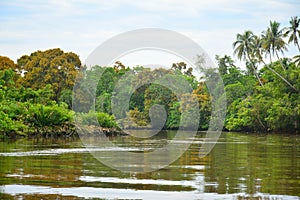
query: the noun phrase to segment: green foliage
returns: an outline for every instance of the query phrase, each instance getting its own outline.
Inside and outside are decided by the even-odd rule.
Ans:
[[[23,131],[28,127],[22,123],[21,122],[12,120],[7,114],[0,110],[0,137],[1,135],[8,136],[12,134],[25,135],[27,134]]]
[[[115,127],[116,129],[118,126],[115,120],[114,116],[110,115],[106,113],[100,112],[96,112],[96,117],[99,123],[99,125],[102,127],[111,128]]]
[[[5,88],[8,87],[9,87],[14,85],[14,81],[15,75],[14,71],[11,69],[7,69],[9,70],[4,70],[0,71],[0,82],[1,88],[7,89]]]
[[[170,104],[173,100],[176,100],[176,98],[170,89],[167,88],[161,85],[155,84],[151,84],[146,90],[144,95],[145,99],[145,105],[144,112],[149,113],[150,108],[155,104],[164,105],[166,108],[168,112]]]
[[[72,90],[68,89],[64,89],[61,93],[60,98],[59,96],[58,102],[62,102],[67,104],[69,109],[70,108],[72,107],[72,92],[73,94]]]
[[[267,113],[265,112],[269,105],[270,101],[269,101],[265,99],[260,96],[258,96],[255,98],[249,97],[241,101],[238,100],[232,105],[231,106],[227,120],[226,127],[229,130],[239,131],[243,130],[250,131],[267,131],[268,129],[266,125],[266,121],[265,120]]]
[[[144,127],[148,125],[149,124],[149,120],[147,114],[143,113],[145,112],[141,112],[136,108],[134,109],[129,111],[129,115],[131,120],[137,125],[140,126],[144,126]],[[131,126],[134,127],[135,127],[133,123]]]
[[[188,129],[194,127],[198,127],[199,123],[199,116],[201,113],[199,112],[199,108],[197,95],[189,94],[183,94],[180,103],[180,109],[179,109],[182,115],[181,122],[181,127],[184,128]]]
[[[29,117],[27,118],[27,122],[34,125],[35,126],[40,127],[49,126],[60,125],[68,121],[72,121],[73,115],[72,111],[68,110],[66,104],[60,104],[62,105],[54,104],[56,105],[47,106],[40,104],[33,104],[35,105],[30,105],[28,112]]]
[[[111,108],[111,104],[112,94],[110,93],[102,93],[102,94],[96,97],[96,101],[95,110],[98,112],[103,112],[111,114],[112,113]]]
[[[233,68],[237,68],[236,67],[234,64],[234,62],[230,56],[226,55],[225,55],[222,57],[218,55],[216,55],[216,59],[218,64],[218,68],[221,75],[222,76],[226,75],[227,73],[228,75],[229,70]]]
[[[14,81],[16,74],[11,70],[6,70],[4,71],[0,71],[0,106],[1,120],[0,135],[24,135],[31,134],[43,127],[51,127],[51,128],[46,131],[58,131],[56,130],[52,130],[53,127],[61,126],[72,121],[73,116],[73,112],[67,108],[67,104],[63,103],[58,104],[52,100],[53,92],[51,85],[46,85],[45,87],[35,90],[31,88],[17,87]]]
[[[298,100],[297,105],[292,105],[295,103],[286,95],[282,98],[273,100],[272,103],[267,111],[268,116],[264,119],[268,122],[268,126],[273,130],[292,130],[296,128],[297,128],[299,121],[300,117],[299,116],[299,109],[300,105]]]
[[[299,90],[300,70],[292,63],[286,63],[286,69],[284,70],[279,62],[275,62],[270,65],[261,69],[261,75],[263,78],[265,83],[263,87],[256,86],[253,93],[249,95],[243,95],[246,93],[243,93],[245,85],[239,84],[231,84],[226,86],[226,94],[229,102],[232,102],[229,107],[226,122],[226,128],[229,130],[240,131],[244,130],[253,131],[294,131],[299,129],[300,118],[299,117],[299,94],[294,90],[279,77],[269,70],[270,68],[278,72]]]
[[[169,129],[178,129],[178,128],[180,125],[181,112],[180,111],[180,104],[179,102],[175,102],[170,106],[168,118],[166,123],[166,127]]]
[[[243,99],[247,97],[248,96],[250,92],[248,90],[247,85],[243,85],[241,82],[237,82],[239,83],[230,84],[225,87],[226,95],[228,104],[230,104],[234,101],[239,98],[243,98]]]
[[[91,105],[90,98],[87,94],[92,93],[96,93],[96,101],[95,110],[98,112],[103,112],[107,113],[112,114],[111,105],[112,99],[116,84],[125,73],[129,71],[129,68],[126,69],[120,62],[116,62],[116,66],[112,67],[108,67],[94,66],[89,70],[86,71],[85,78],[81,83],[82,84],[75,88],[79,90],[74,93],[78,96],[74,98],[81,101],[76,104],[80,104],[82,108],[77,111],[82,112],[88,112],[91,108],[87,105]],[[90,91],[92,87],[97,89],[94,91]],[[94,86],[95,82],[97,82],[96,88]],[[123,87],[130,85],[126,84],[125,83]],[[124,91],[124,87],[120,92]]]
[[[288,43],[294,42],[295,47],[296,45],[300,53],[299,39],[300,37],[300,18],[297,17],[299,16],[293,16],[289,22],[290,23],[290,27],[288,27],[284,28],[284,36],[287,37],[288,37]]]
[[[117,128],[118,126],[114,117],[115,116],[110,115],[106,113],[100,112],[89,111],[88,113],[76,113],[76,117],[80,120],[80,124],[85,125],[91,125],[96,126],[100,125],[101,127],[110,128]]]

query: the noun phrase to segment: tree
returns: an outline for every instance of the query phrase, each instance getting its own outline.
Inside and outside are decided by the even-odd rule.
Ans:
[[[236,54],[238,58],[238,59],[242,60],[242,59],[249,62],[250,68],[255,76],[258,80],[261,86],[263,86],[263,84],[258,75],[256,71],[257,71],[254,60],[252,59],[251,58],[252,53],[253,49],[254,37],[253,32],[249,30],[248,30],[243,33],[245,34],[238,34],[237,33],[236,40],[233,44],[234,50],[234,54]]]
[[[267,29],[267,31],[264,31],[262,35],[262,39],[263,41],[262,46],[270,56],[270,61],[272,62],[271,56],[274,55],[272,56],[276,55],[278,60],[279,60],[279,57],[278,52],[281,52],[283,55],[283,50],[287,50],[286,44],[284,40],[283,39],[283,29],[280,29],[280,23],[279,23],[275,21],[270,21],[270,25]]]
[[[47,133],[67,133],[69,129],[72,125],[69,124],[73,116],[73,112],[66,107],[66,104],[62,103],[58,104],[52,100],[53,92],[50,85],[44,87],[34,91],[32,88],[25,88],[21,86],[17,87],[15,83],[15,76],[19,76],[11,69],[8,70],[0,71],[0,135],[7,135],[11,136],[16,135],[23,135],[49,132]],[[57,129],[59,125],[60,129]]]
[[[182,62],[178,62],[180,63],[173,63],[171,69],[175,71],[175,72],[178,71],[181,73],[191,77],[194,77],[192,73],[193,73],[193,68],[191,67],[188,68],[186,63]]]
[[[212,111],[212,100],[213,96],[209,94],[208,89],[204,82],[199,82],[198,87],[192,91],[192,97],[197,99],[199,107],[199,113],[200,117],[199,122],[199,129],[201,130],[205,130],[209,128],[209,124],[211,119]],[[184,102],[182,103],[181,104],[180,110],[181,112],[183,108],[184,110],[185,105],[189,105]],[[197,110],[197,107],[189,106],[190,108],[194,109],[196,108]]]
[[[33,89],[37,89],[45,86],[50,83],[55,93],[55,100],[59,100],[58,99],[62,91],[67,89],[72,90],[75,82],[76,77],[79,73],[82,68],[80,59],[76,54],[71,52],[67,53],[64,52],[58,48],[44,51],[38,51],[31,54],[30,56],[26,55],[18,59],[17,63],[19,72],[20,71],[24,70],[25,74],[24,77],[19,78],[18,83],[25,87],[30,87]]]
[[[252,55],[251,55],[253,59],[257,59],[259,63],[261,62],[265,64],[264,60],[263,59],[263,55],[265,52],[263,48],[262,49],[262,44],[263,42],[261,38],[262,37],[260,37],[256,35],[254,35],[253,42],[253,44]]]
[[[117,74],[120,70],[125,70],[126,69],[125,65],[121,62],[120,61],[116,61],[114,65],[114,69]]]
[[[10,69],[15,70],[16,70],[16,64],[9,58],[5,56],[0,56],[0,70]]]
[[[289,37],[288,42],[289,43],[293,42],[297,47],[300,53],[300,48],[298,40],[300,37],[300,28],[299,30],[300,20],[297,16],[291,17],[291,20],[289,21],[290,25],[291,26],[284,29],[285,31],[284,35],[285,37]]]
[[[221,76],[225,76],[224,75],[228,74],[230,68],[235,68],[236,66],[235,67],[233,59],[230,56],[226,55],[225,55],[222,57],[218,55],[216,55],[216,57],[214,58],[216,58]]]
[[[293,57],[293,61],[294,60],[293,62],[295,63],[295,65],[299,67],[300,65],[300,55],[297,55]]]

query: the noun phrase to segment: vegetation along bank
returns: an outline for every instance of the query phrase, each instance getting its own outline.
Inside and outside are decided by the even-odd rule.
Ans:
[[[38,51],[20,57],[16,63],[6,56],[0,56],[0,137],[27,136],[43,135],[48,136],[68,136],[76,134],[74,117],[92,127],[98,124],[108,133],[121,133],[117,124],[121,122],[123,127],[133,127],[137,125],[148,128],[150,120],[149,111],[153,104],[164,104],[167,114],[167,118],[163,129],[179,129],[181,112],[187,112],[194,107],[188,99],[195,98],[199,105],[199,130],[204,130],[208,128],[211,115],[211,105],[212,99],[206,84],[207,78],[199,79],[193,75],[193,70],[184,63],[174,63],[170,69],[155,69],[149,77],[149,70],[141,66],[127,67],[120,62],[116,62],[114,66],[93,66],[90,70],[82,65],[78,55],[71,52],[65,52],[58,48],[44,51]],[[216,55],[218,69],[207,71],[206,77],[213,75],[218,70],[222,77],[227,100],[227,109],[224,130],[257,132],[276,131],[297,133],[300,128],[300,49],[299,45],[300,31],[299,27],[300,21],[299,17],[291,17],[289,27],[281,27],[279,23],[271,20],[268,27],[260,33],[256,34],[249,30],[237,34],[236,39],[233,43],[233,55],[246,66],[237,66],[230,55]],[[117,123],[112,112],[112,101],[115,97],[114,89],[118,81],[122,79],[123,75],[132,71],[136,77],[133,81],[149,79],[166,72],[176,81],[183,79],[192,86],[192,94],[182,94],[181,102],[171,90],[158,84],[146,84],[134,91],[129,102],[129,111],[118,115],[132,118],[131,122],[124,120]],[[72,109],[72,94],[74,86],[76,80],[96,76],[99,71],[103,72],[96,89],[95,111],[83,108],[75,113]],[[285,57],[285,53],[292,48],[296,49],[296,54],[291,57]],[[74,98],[84,106],[86,94],[82,91],[82,97]],[[201,67],[201,55],[199,55],[198,67]],[[97,123],[93,122],[97,118]]]

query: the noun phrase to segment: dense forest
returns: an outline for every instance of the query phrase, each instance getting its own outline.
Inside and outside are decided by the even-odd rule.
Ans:
[[[234,58],[228,55],[216,55],[217,68],[206,72],[205,76],[199,79],[193,75],[193,69],[183,62],[175,63],[168,69],[148,69],[141,66],[127,67],[118,61],[112,66],[93,66],[90,70],[83,66],[78,56],[74,53],[67,53],[58,48],[44,51],[37,51],[29,55],[25,55],[19,58],[15,64],[10,58],[0,55],[0,137],[20,135],[24,136],[45,135],[71,135],[76,133],[74,120],[75,116],[89,125],[98,125],[107,128],[133,127],[137,126],[150,128],[149,123],[156,116],[149,116],[149,111],[156,105],[163,105],[166,112],[166,120],[163,125],[164,129],[178,129],[181,123],[181,114],[195,111],[195,101],[197,105],[197,118],[199,122],[199,130],[207,130],[211,118],[212,104],[213,98],[207,86],[207,79],[217,72],[221,75],[226,95],[227,107],[224,130],[233,131],[264,132],[298,132],[300,128],[300,49],[299,45],[300,31],[299,27],[300,21],[299,17],[292,17],[289,22],[289,27],[281,28],[279,23],[271,20],[268,27],[257,36],[250,29],[236,35],[236,39],[233,43],[233,55],[244,63],[245,67],[240,67],[235,64]],[[183,91],[176,94],[162,84],[145,84],[133,91],[129,103],[129,110],[121,108],[113,112],[112,103],[117,101],[116,93],[123,93],[125,87],[129,87],[128,81],[135,82],[138,86],[140,80],[150,80],[161,77],[163,73],[167,75],[167,80],[171,80],[180,85],[181,81],[188,82],[190,86],[189,92]],[[87,94],[74,86],[76,81],[97,77],[100,72],[101,77],[96,87],[94,109],[90,109]],[[295,56],[290,58],[283,56],[292,46],[299,51]],[[76,110],[71,109],[74,103],[80,103],[81,107]],[[183,126],[195,126],[187,121]],[[77,97],[74,97],[73,91],[77,89]],[[163,115],[157,110],[156,114]],[[199,66],[202,62],[197,62]],[[94,119],[98,119],[95,124]],[[124,88],[120,89],[120,85]]]

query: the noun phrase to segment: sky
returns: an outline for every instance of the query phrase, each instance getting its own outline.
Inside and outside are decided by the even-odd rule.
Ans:
[[[83,63],[95,48],[112,37],[127,31],[144,28],[159,28],[171,30],[187,36],[201,46],[213,60],[216,55],[228,55],[233,56],[232,44],[235,39],[237,33],[242,33],[246,30],[251,30],[258,35],[268,26],[270,20],[275,20],[281,23],[281,27],[287,26],[291,16],[299,16],[300,0],[173,0],[154,0],[148,1],[118,0],[53,0],[49,1],[27,0],[12,0],[8,1],[0,0],[0,55],[7,56],[16,62],[18,58],[38,50],[45,50],[53,48],[60,48],[67,52],[71,51],[79,55]],[[151,55],[146,55],[147,52],[139,52],[136,54],[128,55],[123,58],[125,65],[145,64],[150,61],[146,59],[156,59],[156,63],[167,64],[171,60],[175,62],[180,61],[172,55],[166,55],[155,52]],[[291,44],[287,56],[295,54],[296,48]]]

